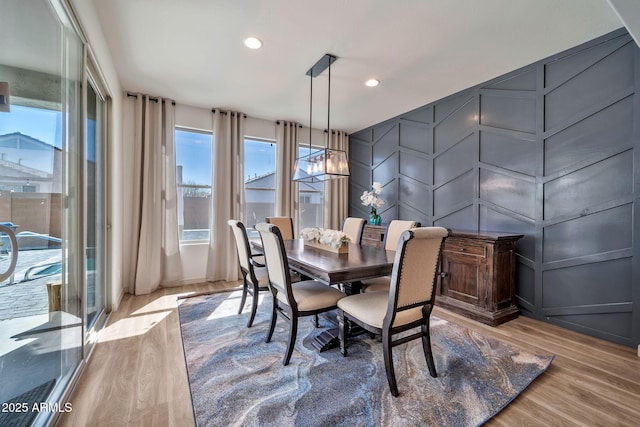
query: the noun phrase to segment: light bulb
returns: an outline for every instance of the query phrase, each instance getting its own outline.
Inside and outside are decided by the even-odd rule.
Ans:
[[[262,41],[256,37],[249,37],[244,40],[244,42],[245,46],[251,49],[258,49],[262,47]]]

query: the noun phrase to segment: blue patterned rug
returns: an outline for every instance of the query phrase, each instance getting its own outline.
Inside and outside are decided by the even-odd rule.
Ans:
[[[197,426],[452,426],[471,426],[483,424],[512,401],[551,364],[554,356],[538,356],[524,352],[513,346],[432,316],[431,331],[433,349],[438,378],[429,377],[420,339],[394,348],[394,361],[400,396],[395,399],[389,392],[383,360],[381,343],[364,334],[349,341],[349,355],[345,359],[337,348],[320,353],[312,347],[311,340],[322,330],[333,325],[321,315],[321,329],[314,329],[312,318],[302,318],[299,324],[298,338],[290,364],[286,367],[282,365],[288,334],[285,322],[279,318],[271,344],[264,343],[269,321],[271,296],[264,294],[253,327],[246,328],[249,304],[241,315],[237,314],[240,292],[234,291],[191,297],[180,301],[179,310],[181,329],[195,418]]]

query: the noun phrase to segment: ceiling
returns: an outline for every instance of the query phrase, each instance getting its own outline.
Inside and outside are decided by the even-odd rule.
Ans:
[[[255,118],[290,120],[309,125],[309,78],[304,73],[327,52],[339,57],[332,67],[331,90],[331,128],[354,132],[577,45],[619,28],[622,24],[606,0],[315,0],[86,0],[93,1],[123,89],[175,99],[177,103],[207,108],[216,107],[241,111]],[[322,129],[327,127],[327,71],[314,79],[313,127]],[[265,43],[260,50],[250,50],[243,45],[243,38],[256,35]],[[377,88],[367,88],[363,82],[373,76],[382,82]]]

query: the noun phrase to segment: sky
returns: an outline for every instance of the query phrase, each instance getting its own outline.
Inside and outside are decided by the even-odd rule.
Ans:
[[[180,130],[176,130],[176,163],[183,166],[183,182],[204,185],[209,185],[211,177],[212,135],[204,133]],[[250,177],[258,176],[275,171],[276,154],[274,143],[254,140],[246,138],[244,149],[245,158],[244,169],[245,181]],[[206,158],[210,161],[201,161]]]
[[[0,113],[0,135],[8,134],[18,132],[59,148],[62,148],[61,139],[62,132],[61,127],[62,113],[59,111],[37,108],[19,106],[14,104],[12,105],[9,113],[4,112]],[[95,140],[90,137],[95,134],[95,128],[96,124],[95,120],[87,120],[87,131],[90,138],[87,148],[87,157],[89,161],[95,161],[96,156],[94,151],[97,147]]]
[[[61,148],[61,112],[59,111],[18,106],[13,104],[9,113],[0,113],[0,135],[17,132],[30,136],[44,142],[55,146]]]
[[[19,132],[60,148],[61,144],[61,113],[57,111],[11,105],[11,113],[0,113],[0,135]],[[176,130],[176,163],[183,166],[183,182],[210,186],[211,172],[212,144],[212,135],[207,133]],[[266,174],[276,170],[276,145],[272,142],[255,140],[247,138],[245,142],[245,156],[244,171],[245,179]],[[90,143],[89,160],[94,158],[93,147]],[[90,135],[95,124],[91,120],[88,125]]]

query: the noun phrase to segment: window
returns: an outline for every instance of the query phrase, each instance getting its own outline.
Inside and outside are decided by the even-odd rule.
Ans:
[[[299,182],[299,205],[300,209],[299,216],[299,229],[311,227],[323,227],[324,182],[308,183]],[[298,157],[304,156],[309,154],[309,147],[298,147]],[[319,147],[312,147],[314,151],[323,148]]]
[[[245,197],[245,221],[249,236],[258,235],[252,229],[258,222],[264,222],[266,217],[275,215],[276,181],[276,146],[274,141],[258,140],[254,138],[244,138],[244,169],[245,179],[244,183]]]
[[[175,133],[176,157],[176,173],[178,196],[178,221],[180,241],[200,241],[209,239],[209,224],[212,171],[212,133],[180,128],[176,128]]]

